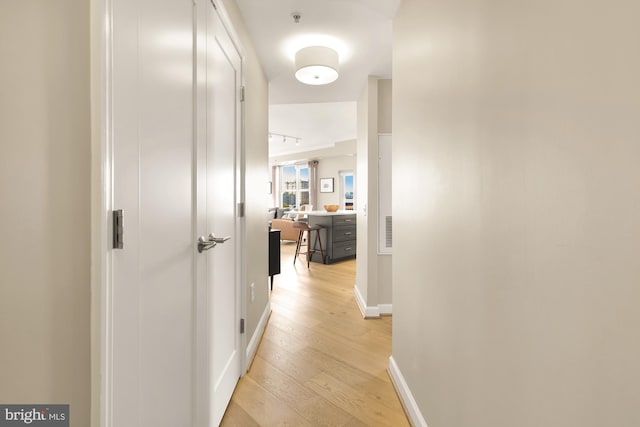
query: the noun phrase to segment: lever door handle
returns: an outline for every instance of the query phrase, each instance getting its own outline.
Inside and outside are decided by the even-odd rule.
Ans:
[[[206,250],[214,248],[217,244],[221,244],[225,242],[231,238],[230,236],[224,237],[215,237],[213,233],[211,233],[208,238],[201,236],[198,239],[198,252],[201,253]]]
[[[205,236],[200,236],[198,239],[198,252],[201,253],[206,250],[208,250],[216,246],[217,243],[206,239]]]
[[[213,242],[217,244],[221,244],[231,239],[231,237],[230,236],[222,237],[215,237],[213,233],[212,232],[209,236],[209,242]]]

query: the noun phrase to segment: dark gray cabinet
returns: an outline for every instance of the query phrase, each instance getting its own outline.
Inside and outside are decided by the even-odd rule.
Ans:
[[[356,254],[356,214],[317,215],[309,214],[308,219],[310,225],[319,225],[323,227],[320,233],[325,257],[322,259],[319,251],[319,247],[313,238],[314,248],[318,251],[312,255],[311,261],[320,262],[327,264],[347,259],[355,258]]]

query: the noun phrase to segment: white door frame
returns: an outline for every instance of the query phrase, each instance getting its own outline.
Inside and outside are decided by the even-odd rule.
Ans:
[[[112,238],[111,213],[113,209],[113,101],[112,96],[113,62],[113,0],[91,0],[90,30],[91,34],[91,56],[90,60],[91,80],[91,194],[91,393],[91,427],[112,427],[111,411],[113,338],[111,329],[112,315],[112,301],[111,292],[113,288],[111,246]],[[246,320],[247,310],[246,270],[246,220],[244,216],[239,219],[238,250],[239,262],[240,316]],[[237,170],[240,202],[245,204],[245,103],[241,102],[241,130]],[[243,88],[245,84],[244,64],[246,56],[229,16],[220,0],[198,0],[214,3],[222,21],[242,59],[241,79]],[[203,412],[203,390],[208,390],[208,385],[196,378],[194,382],[194,417],[198,426],[203,425],[208,415]],[[241,372],[246,373],[246,334],[241,334]],[[194,7],[194,30],[198,31],[201,20]],[[193,254],[197,254],[194,219]],[[193,149],[195,154],[197,146],[196,133],[194,129]],[[194,159],[194,173],[193,192],[197,192]],[[196,259],[194,255],[193,265],[195,270]]]
[[[246,218],[237,214],[241,208],[236,205],[236,218],[233,238],[236,242],[236,284],[240,302],[235,330],[239,339],[239,361],[241,373],[246,372],[246,334],[240,334],[240,318],[246,318],[246,290],[242,284],[246,282]],[[240,87],[244,86],[244,65],[245,57],[232,26],[231,21],[223,5],[217,0],[201,0],[196,5],[196,49],[200,50],[202,46],[206,46],[207,30],[207,15],[212,4],[240,58]],[[203,426],[212,419],[209,412],[211,402],[209,378],[210,343],[208,329],[203,329],[199,333],[196,367],[199,366],[201,375],[195,378],[197,406],[201,409],[195,411]],[[197,193],[195,211],[199,211],[198,199],[206,200],[206,192],[202,194],[203,187],[198,186],[198,169],[207,167],[201,148],[206,146],[206,122],[206,99],[206,94],[195,92],[194,96],[196,116],[196,137],[194,150],[196,170],[194,170],[194,189]],[[244,204],[245,200],[244,178],[245,174],[245,155],[244,102],[239,102],[239,133],[235,149],[236,166],[235,170],[236,192],[235,197],[237,202]],[[206,254],[198,254],[199,258],[193,259],[198,281],[197,288],[197,297],[200,304],[208,299],[208,293],[206,288],[206,273],[203,279],[202,273],[206,272],[198,270],[198,265],[203,266],[202,259]],[[206,72],[207,56],[196,57],[195,67],[197,79],[196,85],[206,85]],[[210,318],[207,305],[203,305],[202,310],[198,310],[198,316],[205,320]],[[199,234],[206,234],[216,231],[203,228]],[[194,226],[197,231],[201,224],[196,223]],[[207,324],[200,320],[199,324]],[[197,218],[198,222],[204,218]]]
[[[112,230],[109,219],[113,208],[112,169],[113,145],[112,122],[112,33],[113,5],[111,0],[91,0],[91,55],[90,59],[91,77],[91,127],[92,131],[91,216],[91,346],[91,426],[96,427],[112,426],[111,413],[111,388],[112,330],[107,326],[111,324],[111,296],[108,290],[112,289],[111,270],[112,261],[109,243]]]
[[[246,148],[245,109],[244,92],[243,98],[240,104],[240,133],[239,144],[237,154],[237,165],[236,169],[239,201],[243,207],[243,215],[240,217],[237,242],[237,246],[239,265],[239,269],[238,273],[241,304],[240,305],[240,317],[245,320],[246,327],[248,293],[245,285],[247,282],[247,268],[246,247],[247,243],[246,228],[246,192],[245,188],[246,166]],[[214,4],[221,20],[241,58],[241,85],[243,92],[246,85],[245,65],[246,61],[246,56],[244,48],[228,14],[221,0],[203,0],[210,1]],[[246,332],[241,335],[241,356],[240,360],[242,376],[246,373],[248,363],[246,354],[247,342],[247,336]]]

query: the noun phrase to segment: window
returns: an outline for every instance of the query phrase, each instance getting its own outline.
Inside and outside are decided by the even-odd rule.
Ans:
[[[305,165],[290,165],[281,167],[280,193],[281,195],[280,201],[283,208],[299,208],[300,205],[309,204],[310,197],[309,194],[310,185],[309,180],[309,168]]]
[[[340,209],[349,210],[355,210],[355,184],[354,175],[352,171],[345,171],[340,173]]]

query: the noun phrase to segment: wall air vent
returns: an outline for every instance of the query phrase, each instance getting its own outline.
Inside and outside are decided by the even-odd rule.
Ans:
[[[385,219],[385,247],[388,248],[392,248],[392,216],[386,216]]]

